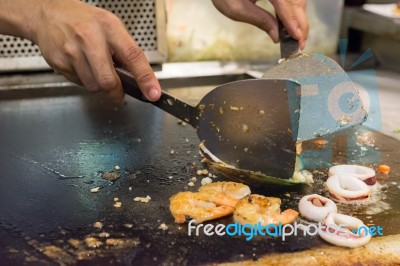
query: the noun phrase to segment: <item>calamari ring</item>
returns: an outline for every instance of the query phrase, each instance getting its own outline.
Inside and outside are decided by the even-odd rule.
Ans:
[[[371,234],[368,233],[368,227],[364,225],[362,221],[354,217],[334,212],[330,212],[323,222],[323,225],[319,228],[318,233],[321,238],[330,243],[335,245],[353,248],[365,245],[369,242],[371,238]]]
[[[310,194],[312,195],[307,195],[302,198],[299,203],[299,210],[301,215],[309,220],[317,222],[322,222],[329,212],[337,212],[337,207],[335,203],[331,200],[325,197],[321,196],[317,194]]]
[[[371,168],[363,166],[357,165],[337,165],[332,167],[331,167],[328,174],[329,176],[336,175],[346,174],[347,175],[351,175],[363,181],[368,185],[374,185],[376,182],[376,175],[375,171]]]
[[[326,183],[329,193],[333,200],[344,203],[361,203],[366,201],[370,198],[371,190],[369,186],[359,179],[351,175],[334,175],[329,177]]]

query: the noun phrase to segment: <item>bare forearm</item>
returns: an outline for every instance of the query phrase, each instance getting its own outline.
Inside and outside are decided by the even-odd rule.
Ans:
[[[122,89],[121,82],[115,70],[113,60],[114,58],[135,76],[137,83],[148,100],[154,101],[159,99],[161,89],[158,81],[143,52],[126,29],[120,19],[110,12],[77,0],[0,0],[0,34],[5,34],[17,36],[29,39],[39,46],[42,55],[49,65],[58,73],[63,75],[75,83],[84,85],[90,91],[103,91],[113,99],[118,101],[122,100],[124,94]]]
[[[44,0],[0,0],[0,33],[10,35],[26,38],[32,40],[33,36],[36,19],[40,14],[41,7],[44,5]]]

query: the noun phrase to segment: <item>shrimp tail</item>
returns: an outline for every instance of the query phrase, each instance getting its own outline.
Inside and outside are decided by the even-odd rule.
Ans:
[[[277,225],[280,221],[283,224],[288,224],[294,222],[297,218],[299,213],[296,211],[292,209],[286,209],[286,210],[282,212],[278,215],[274,217],[274,219],[276,222]]]

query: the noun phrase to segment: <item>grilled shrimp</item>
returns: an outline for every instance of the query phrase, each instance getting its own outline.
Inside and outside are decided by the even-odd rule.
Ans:
[[[252,194],[240,200],[236,205],[233,217],[235,221],[241,224],[257,224],[259,221],[261,225],[266,226],[269,224],[276,224],[280,223],[285,224],[292,223],[297,217],[299,213],[292,209],[288,209],[282,212],[280,210],[281,200],[278,198],[261,196],[263,195]]]
[[[223,181],[225,182],[216,182],[205,185],[199,188],[199,192],[207,193],[219,196],[219,203],[222,204],[233,207],[235,207],[237,201],[243,198],[251,193],[250,188],[246,185],[240,183]],[[222,199],[228,199],[228,202],[223,202]]]
[[[188,217],[194,219],[196,223],[200,223],[204,221],[215,219],[231,214],[234,210],[235,205],[237,204],[238,200],[250,194],[251,192],[249,187],[243,184],[232,182],[216,182],[201,186],[198,193],[188,192],[181,192],[175,195],[170,198],[170,209],[176,223],[184,223]]]
[[[187,218],[194,219],[196,224],[226,216],[230,214],[234,211],[234,207],[223,204],[227,203],[233,206],[237,200],[231,203],[231,198],[224,196],[220,194],[212,194],[201,192],[193,193],[195,192],[180,192],[170,198],[170,209],[176,223],[183,223],[187,221]]]

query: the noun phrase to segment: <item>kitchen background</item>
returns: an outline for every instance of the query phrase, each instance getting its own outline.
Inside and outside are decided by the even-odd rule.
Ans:
[[[218,12],[210,1],[197,0],[193,1],[177,0],[167,0],[167,11],[168,17],[167,30],[169,54],[169,60],[174,61],[219,60],[275,60],[279,58],[279,46],[273,43],[265,32],[251,25],[233,21]],[[310,35],[308,39],[306,52],[333,54],[336,50],[343,5],[343,1],[337,0],[308,0],[307,5],[307,10],[310,26]],[[258,1],[259,5],[274,13],[272,6],[268,1]]]
[[[253,26],[233,21],[218,12],[210,1],[198,0],[157,0],[131,1],[119,0],[115,1],[101,0],[96,1],[92,0],[88,2],[112,11],[122,18],[128,29],[139,43],[142,49],[148,52],[151,63],[216,60],[225,61],[235,60],[256,61],[276,61],[279,57],[279,46],[274,44],[269,38],[266,33]],[[338,38],[345,38],[350,40],[349,44],[352,52],[359,52],[368,48],[373,49],[380,63],[393,69],[400,70],[395,62],[400,57],[397,47],[400,40],[399,19],[377,16],[364,10],[360,6],[365,3],[372,4],[392,3],[396,1],[330,0],[307,0],[307,7],[308,17],[310,24],[310,31],[305,53],[320,53],[330,56],[334,55],[338,50]],[[40,50],[29,42],[7,36],[0,35],[0,72],[4,72],[16,70],[35,70],[48,69],[47,65],[40,55]],[[256,2],[261,6],[272,12],[271,4],[266,0]]]

